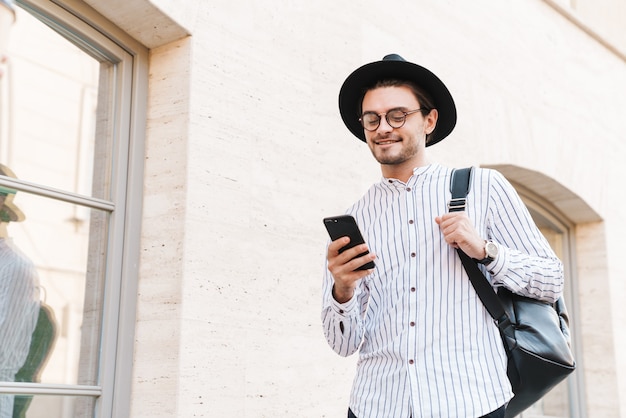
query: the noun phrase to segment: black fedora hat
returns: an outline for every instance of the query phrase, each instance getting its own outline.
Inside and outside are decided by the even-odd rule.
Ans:
[[[456,109],[453,98],[445,85],[437,76],[427,69],[419,65],[407,61],[397,54],[391,54],[385,56],[382,60],[366,64],[357,69],[348,76],[341,87],[339,95],[339,107],[341,116],[345,125],[356,137],[365,142],[364,130],[359,120],[360,115],[358,114],[364,94],[367,88],[371,87],[380,80],[391,79],[405,80],[413,82],[430,94],[438,111],[438,120],[435,130],[430,134],[430,138],[426,146],[432,145],[442,140],[451,133],[455,126],[457,118]]]

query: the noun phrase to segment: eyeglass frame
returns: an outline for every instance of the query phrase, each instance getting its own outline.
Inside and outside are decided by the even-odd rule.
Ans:
[[[406,122],[407,116],[425,110],[429,111],[433,109],[422,108],[418,108],[413,110],[407,111],[402,110],[402,108],[393,108],[386,112],[378,113],[371,111],[364,112],[358,120],[363,128],[364,129],[370,132],[374,132],[379,128],[382,118],[383,114],[387,123],[391,128],[398,129],[403,127]],[[363,117],[367,114],[372,114],[378,116],[378,121],[376,125],[373,129],[369,129],[364,126],[363,121]],[[399,112],[403,113],[403,118],[402,123],[398,126],[393,126],[388,117],[389,112],[399,111]]]

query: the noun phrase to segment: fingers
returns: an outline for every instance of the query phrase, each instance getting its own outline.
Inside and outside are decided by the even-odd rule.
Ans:
[[[444,236],[445,241],[449,244],[456,247],[463,238],[466,227],[465,222],[467,219],[467,215],[451,214],[448,214],[435,218],[435,221],[439,226]]]
[[[333,273],[342,273],[346,271],[352,272],[359,267],[375,259],[375,255],[370,253],[366,244],[361,244],[341,252],[339,251],[349,243],[349,237],[343,237],[329,244],[327,258],[328,258],[329,270]]]
[[[358,281],[367,275],[371,274],[372,270],[355,270],[359,267],[375,259],[375,255],[371,253],[364,254],[369,250],[366,244],[361,244],[340,253],[339,251],[349,243],[349,237],[343,237],[334,241],[329,244],[327,257],[328,261],[328,269],[335,280],[334,295],[337,301],[344,302],[350,299]]]
[[[484,251],[484,240],[476,230],[465,212],[452,212],[435,218],[435,222],[439,225],[445,241],[454,248],[460,248],[468,255],[475,258],[479,257]]]

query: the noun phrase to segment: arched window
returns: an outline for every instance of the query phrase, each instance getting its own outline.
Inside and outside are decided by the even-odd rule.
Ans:
[[[40,0],[18,0],[17,18],[10,35],[9,56],[0,85],[1,102],[0,163],[5,169],[0,175],[0,190],[24,216],[6,218],[5,257],[0,265],[9,265],[9,256],[23,263],[23,283],[33,283],[24,300],[50,309],[41,312],[39,325],[32,309],[18,308],[15,303],[5,310],[0,299],[0,311],[13,321],[13,328],[0,328],[0,338],[12,354],[0,368],[7,371],[0,379],[0,417],[12,408],[15,416],[25,409],[28,417],[128,417],[135,317],[139,235],[143,181],[143,155],[147,82],[147,50],[82,2],[64,2],[72,5]]]
[[[573,418],[582,418],[586,416],[586,411],[582,359],[582,327],[579,320],[578,281],[578,274],[576,266],[576,244],[575,223],[556,205],[561,201],[567,201],[574,207],[572,203],[576,198],[561,185],[541,174],[513,166],[488,166],[503,173],[513,185],[528,208],[535,222],[549,242],[556,254],[564,263],[565,281],[564,296],[570,319],[570,328],[572,332],[572,348],[577,364],[577,371],[546,395],[543,399],[523,413],[520,417]],[[590,212],[590,208],[584,208]]]

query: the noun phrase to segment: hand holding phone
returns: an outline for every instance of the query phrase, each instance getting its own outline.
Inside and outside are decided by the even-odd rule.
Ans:
[[[342,247],[338,252],[341,253],[348,249],[365,243],[364,239],[354,218],[350,215],[339,215],[341,216],[326,217],[323,221],[331,239],[333,241],[345,236],[349,237],[350,241],[346,246]],[[372,269],[376,266],[373,260],[355,269],[355,271]],[[365,251],[352,259],[366,255],[370,251]]]

